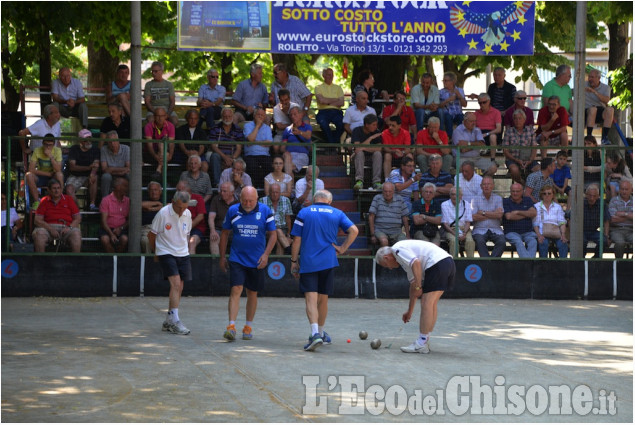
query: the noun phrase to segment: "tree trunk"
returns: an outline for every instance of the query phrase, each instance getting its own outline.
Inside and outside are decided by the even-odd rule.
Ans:
[[[96,50],[92,41],[87,44],[88,64],[88,75],[87,88],[96,88],[103,89],[114,79],[119,61],[119,57],[113,57],[106,49],[102,48]]]
[[[8,64],[10,63],[11,53],[8,48],[9,44],[8,38],[8,34],[5,30],[2,35],[2,46],[6,46],[2,50],[0,58],[1,57],[2,62],[7,65],[2,67],[2,86],[5,92],[5,101],[2,105],[2,111],[8,111],[13,112],[17,111],[20,105],[20,96],[19,91],[12,85],[11,72],[12,70]],[[26,66],[23,63],[20,68],[21,70],[20,75],[15,75],[15,80],[20,82]]]
[[[39,44],[39,63],[40,85],[41,86],[50,88],[52,81],[51,77],[52,71],[50,48],[50,36],[48,27],[46,21],[41,21],[41,30]],[[40,97],[40,104],[42,109],[51,102],[51,96],[42,94]]]
[[[275,54],[271,54],[273,64],[282,63],[286,66],[287,72],[291,75],[297,76],[302,79],[297,73],[297,69],[295,63],[295,54]],[[267,76],[263,76],[263,80],[268,80]]]
[[[628,58],[628,46],[627,42],[628,38],[628,23],[616,24],[618,23],[607,24],[609,32],[609,47],[608,70],[611,71],[619,68],[625,65]],[[622,111],[616,108],[614,114],[614,118],[619,124],[621,121],[621,117]]]
[[[367,55],[362,57],[362,61],[360,65],[356,65],[353,70],[351,81],[351,92],[358,83],[357,79],[360,72],[366,69],[371,71],[375,79],[375,83],[374,87],[379,90],[387,90],[390,95],[397,90],[403,90],[404,86],[404,75],[410,62],[410,56],[404,55],[395,56],[391,55],[379,56]]]
[[[221,84],[225,87],[227,91],[234,91],[235,89],[233,82],[233,72],[232,74],[233,66],[233,53],[223,53],[220,61],[221,73]]]

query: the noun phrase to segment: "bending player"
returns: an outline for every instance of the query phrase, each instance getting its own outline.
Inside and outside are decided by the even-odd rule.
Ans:
[[[382,247],[377,251],[375,259],[379,265],[391,269],[401,267],[406,271],[409,284],[409,303],[408,310],[401,316],[404,323],[408,323],[413,313],[417,297],[421,297],[421,311],[419,325],[420,334],[416,341],[409,346],[401,347],[402,352],[429,354],[429,338],[437,319],[437,304],[444,291],[453,286],[456,271],[454,262],[451,256],[444,250],[432,243],[418,240],[406,240],[397,243],[390,247]]]

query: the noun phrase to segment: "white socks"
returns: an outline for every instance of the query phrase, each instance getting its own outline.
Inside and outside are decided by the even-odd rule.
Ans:
[[[312,336],[319,332],[318,324],[316,323],[312,323],[311,326],[311,336]]]

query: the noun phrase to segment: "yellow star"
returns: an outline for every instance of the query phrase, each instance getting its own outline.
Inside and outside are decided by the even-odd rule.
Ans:
[[[464,39],[467,34],[467,30],[465,28],[461,28],[463,29],[460,29],[459,33],[460,37],[461,35]]]
[[[500,45],[500,50],[503,51],[507,51],[507,48],[511,45],[505,42],[507,41],[503,40]]]
[[[478,42],[474,41],[473,37],[470,42],[468,42],[469,49],[477,49]]]
[[[485,52],[488,56],[488,54],[493,52],[492,51],[491,45],[486,44],[484,50],[483,48],[483,52]]]
[[[464,19],[464,15],[463,11],[459,11],[457,14],[457,20],[459,21],[463,21]]]
[[[520,32],[519,32],[515,30],[514,29],[514,33],[510,36],[515,40],[513,41],[517,41],[520,40]]]
[[[462,5],[464,6],[468,6],[469,8],[471,1],[463,1]]]
[[[528,21],[524,18],[524,15],[521,15],[518,19],[518,23],[524,26],[524,23]]]
[[[523,5],[524,1],[520,0],[518,1],[516,1],[515,4],[516,8],[520,8]]]

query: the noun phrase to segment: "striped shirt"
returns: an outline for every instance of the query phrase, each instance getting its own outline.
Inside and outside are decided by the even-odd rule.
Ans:
[[[375,229],[390,235],[401,233],[403,224],[402,216],[408,217],[409,213],[408,207],[399,196],[393,197],[392,202],[388,203],[382,194],[379,194],[374,197],[368,212],[375,215]]]

